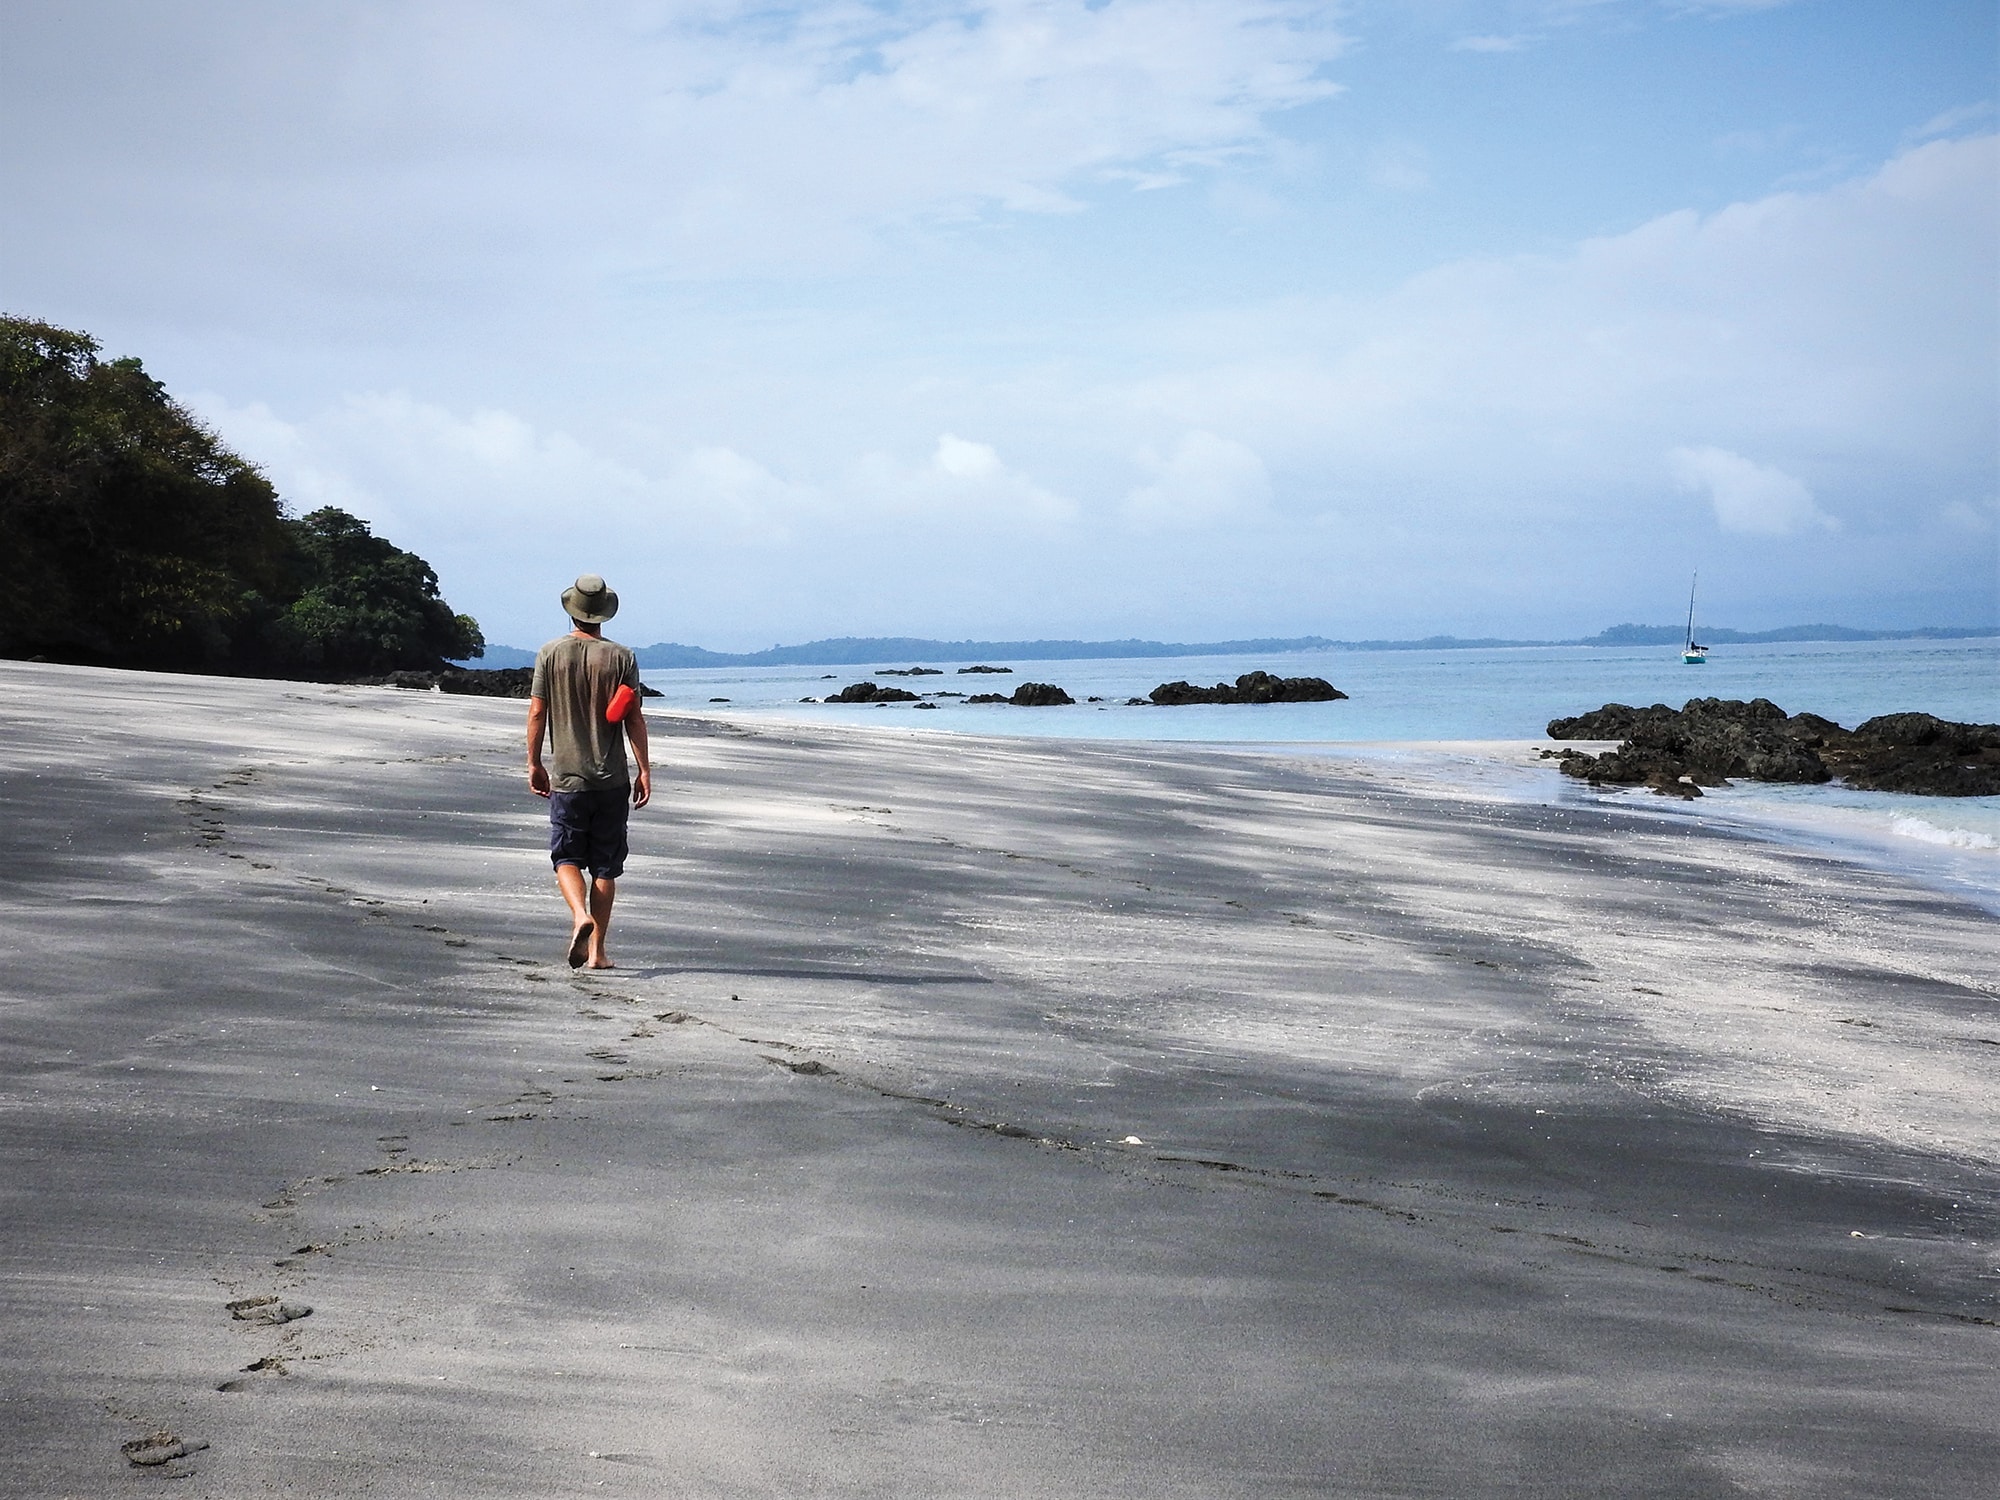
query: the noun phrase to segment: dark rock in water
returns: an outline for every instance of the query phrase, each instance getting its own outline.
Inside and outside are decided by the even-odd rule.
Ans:
[[[1012,674],[1013,669],[1008,667],[987,665],[970,665],[957,670],[959,675],[974,674]]]
[[[1649,708],[1639,709],[1618,703],[1607,703],[1601,709],[1570,718],[1553,719],[1547,726],[1548,736],[1561,740],[1621,740],[1631,735],[1641,720],[1665,720],[1676,712],[1663,704],[1656,704]]]
[[[1691,781],[1677,778],[1665,771],[1655,771],[1646,778],[1646,787],[1657,794],[1677,796],[1685,800],[1692,800],[1703,795],[1700,787]]]
[[[827,695],[823,701],[830,703],[880,703],[917,701],[918,695],[908,690],[896,687],[881,687],[870,680],[847,686],[836,693]]]
[[[1073,705],[1075,700],[1063,689],[1053,684],[1026,682],[1018,687],[1007,701],[1015,706],[1056,706]]]
[[[1828,765],[1850,786],[1862,789],[1948,796],[2000,796],[2000,726],[1948,722],[1925,713],[1898,713],[1869,719],[1841,739],[1829,742],[1821,754]]]
[[[1314,702],[1344,700],[1348,696],[1322,678],[1310,676],[1281,677],[1262,671],[1253,671],[1238,678],[1236,682],[1238,701],[1249,703],[1288,702]]]
[[[901,676],[911,677],[929,675],[944,675],[942,669],[926,668],[919,666],[906,669],[878,669],[878,675]]]
[[[818,697],[806,696],[798,700],[801,703],[809,704],[813,703],[817,703],[821,701]]]
[[[1126,706],[1147,706],[1149,700],[1136,697],[1129,697],[1126,701]]]
[[[974,694],[964,700],[969,704],[1003,704],[1009,701],[1005,694],[994,693]]]
[[[732,700],[726,697],[711,697],[708,701],[711,703],[728,703]]]
[[[1162,706],[1179,706],[1194,704],[1233,701],[1233,689],[1225,684],[1218,684],[1213,688],[1198,687],[1184,679],[1158,685],[1150,694],[1150,702]]]
[[[1182,680],[1163,684],[1153,690],[1149,700],[1157,706],[1182,706],[1190,704],[1248,704],[1282,702],[1309,702],[1342,700],[1348,696],[1323,679],[1316,677],[1284,678],[1262,671],[1255,671],[1241,675],[1234,684],[1218,683],[1205,689]]]
[[[1692,699],[1677,711],[1659,704],[1641,710],[1615,703],[1578,717],[1551,721],[1548,728],[1552,738],[1622,739],[1616,750],[1594,756],[1576,749],[1562,752],[1561,771],[1596,784],[1646,785],[1663,794],[1687,796],[1682,781],[1717,787],[1734,778],[1783,783],[1820,784],[1837,775],[1856,788],[1942,795],[2000,795],[2000,726],[1956,724],[1924,714],[1894,714],[1873,719],[1851,732],[1815,713],[1790,715],[1767,699],[1743,700]]]
[[[921,701],[915,705],[917,709],[934,711],[939,707],[935,702]]]
[[[1815,750],[1820,720],[1795,726],[1783,710],[1764,698],[1747,702],[1709,698],[1691,700],[1678,712],[1659,704],[1643,710],[1612,703],[1592,714],[1552,722],[1548,729],[1554,738],[1611,738],[1622,727],[1623,742],[1616,750],[1594,757],[1576,750],[1563,757],[1563,773],[1601,784],[1647,785],[1665,793],[1684,777],[1698,785],[1723,786],[1732,777],[1774,782],[1817,783],[1832,777]]]
[[[664,696],[663,692],[652,688],[642,682],[639,691],[640,698],[656,698]]]

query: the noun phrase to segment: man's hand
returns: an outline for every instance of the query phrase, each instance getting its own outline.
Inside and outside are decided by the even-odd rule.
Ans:
[[[635,700],[624,722],[627,737],[630,743],[637,768],[636,778],[632,785],[632,805],[634,809],[645,807],[650,800],[652,789],[649,747],[649,734],[641,704]]]
[[[549,774],[541,759],[546,736],[548,713],[546,701],[538,696],[529,696],[526,724],[526,743],[529,789],[538,797],[549,798],[551,790]]]

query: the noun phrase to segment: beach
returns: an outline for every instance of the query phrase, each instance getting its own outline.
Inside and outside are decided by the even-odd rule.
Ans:
[[[1088,1496],[1971,1495],[1999,1471],[2000,972],[1991,913],[1902,875],[1611,798],[1558,804],[1457,795],[1376,763],[1201,745],[1009,738],[652,707],[656,801],[637,817],[605,974],[569,971],[539,802],[523,786],[520,703],[391,690],[1,664],[5,885],[0,1384],[16,1446],[0,1494],[98,1496],[178,1475],[177,1495]],[[164,1431],[188,1452],[142,1469],[120,1447]]]

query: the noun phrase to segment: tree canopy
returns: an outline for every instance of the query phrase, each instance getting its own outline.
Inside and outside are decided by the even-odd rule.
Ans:
[[[484,647],[476,621],[450,611],[429,564],[372,533],[365,522],[336,508],[291,517],[270,482],[171,398],[134,357],[103,361],[97,341],[82,333],[27,319],[0,317],[0,656],[40,655],[101,664],[326,678],[438,667],[441,659],[479,656]]]

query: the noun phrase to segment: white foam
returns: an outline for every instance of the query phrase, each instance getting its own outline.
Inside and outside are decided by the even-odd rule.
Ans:
[[[2000,851],[2000,840],[1988,834],[1965,828],[1941,827],[1923,818],[1898,815],[1890,823],[1891,831],[1899,836],[1957,849],[1980,851]]]

